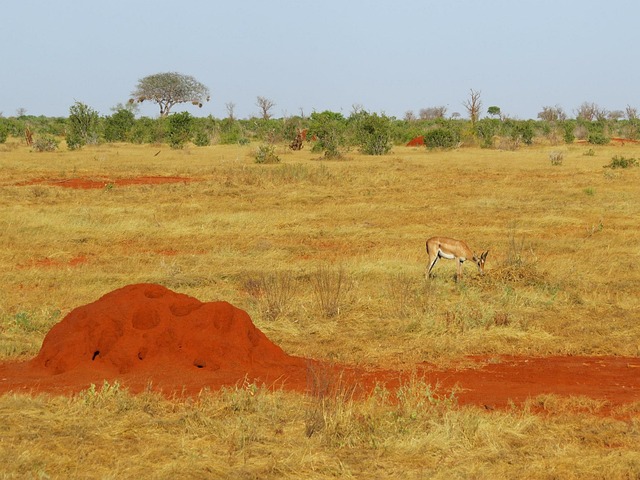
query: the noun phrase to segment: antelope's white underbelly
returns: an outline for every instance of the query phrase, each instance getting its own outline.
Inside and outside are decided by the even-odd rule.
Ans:
[[[456,258],[455,255],[443,252],[443,251],[439,249],[438,251],[438,255],[443,258],[450,259],[454,259]]]

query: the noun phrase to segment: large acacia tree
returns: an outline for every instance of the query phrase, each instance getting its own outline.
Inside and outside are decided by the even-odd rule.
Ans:
[[[132,93],[132,97],[129,102],[139,102],[150,101],[158,104],[160,108],[160,115],[164,117],[168,115],[173,106],[180,103],[190,103],[202,107],[203,103],[210,100],[209,91],[208,87],[197,81],[194,77],[174,72],[167,72],[150,75],[139,80],[137,87]]]

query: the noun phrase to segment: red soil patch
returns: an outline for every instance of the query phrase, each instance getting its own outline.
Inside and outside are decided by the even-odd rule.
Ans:
[[[407,146],[423,146],[425,145],[423,136],[418,136],[409,141],[406,145]]]
[[[98,177],[91,178],[81,177],[69,179],[37,179],[17,184],[21,186],[28,185],[44,184],[69,188],[80,189],[97,189],[106,188],[110,186],[149,185],[169,183],[186,183],[194,180],[185,177],[145,176],[143,177],[116,179],[110,179],[107,177]]]
[[[43,267],[74,267],[88,262],[87,257],[83,255],[79,255],[67,261],[57,259],[48,257],[27,262],[26,264],[21,264],[16,267],[20,268]]]
[[[138,284],[124,287],[107,294],[95,302],[74,309],[46,335],[40,353],[30,361],[0,363],[0,392],[47,392],[67,394],[78,392],[94,384],[117,381],[135,394],[150,388],[168,395],[195,395],[205,388],[214,390],[226,385],[235,385],[245,380],[278,388],[320,394],[338,386],[352,388],[356,395],[368,395],[378,382],[393,390],[413,372],[363,369],[323,363],[287,354],[255,327],[247,313],[226,302],[204,302],[153,284]],[[609,408],[640,401],[640,359],[615,357],[557,357],[543,358],[501,357],[491,361],[476,358],[477,366],[473,368],[443,370],[427,365],[418,365],[413,373],[446,392],[455,387],[462,389],[456,395],[460,404],[471,404],[494,408],[506,407],[511,402],[517,404],[541,394],[582,395],[606,402]]]

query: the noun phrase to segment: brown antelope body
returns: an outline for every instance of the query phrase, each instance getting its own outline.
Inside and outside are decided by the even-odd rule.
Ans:
[[[484,274],[484,266],[488,251],[483,252],[479,257],[475,255],[466,242],[446,237],[431,237],[426,242],[426,248],[429,258],[429,262],[425,274],[426,279],[430,278],[432,270],[439,259],[443,258],[457,261],[457,270],[456,279],[459,280],[462,276],[462,265],[466,260],[470,259],[477,265],[480,275]]]

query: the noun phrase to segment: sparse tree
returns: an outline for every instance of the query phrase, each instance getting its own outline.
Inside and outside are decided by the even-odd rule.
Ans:
[[[158,104],[160,108],[160,116],[166,117],[174,105],[181,103],[190,103],[201,108],[204,102],[210,101],[209,89],[193,77],[175,72],[169,72],[151,75],[143,78],[138,82],[137,88],[132,92],[132,98],[128,101],[141,103],[147,100]]]
[[[601,120],[606,119],[608,113],[607,110],[600,108],[596,103],[583,102],[576,112],[576,117],[583,120],[588,121]]]
[[[538,113],[537,117],[541,120],[549,122],[553,122],[564,121],[567,117],[564,111],[561,106],[556,105],[555,107],[548,106],[544,106],[541,112]]]
[[[417,118],[415,114],[412,110],[407,110],[404,115],[404,120],[408,122],[412,122],[416,120]]]
[[[224,104],[227,111],[227,118],[232,121],[236,119],[234,114],[235,108],[236,106],[234,102],[228,102]]]
[[[353,103],[352,106],[351,116],[353,116],[365,111],[363,105],[358,103]]]
[[[463,105],[466,109],[469,115],[470,121],[471,119],[472,128],[475,128],[475,125],[479,118],[481,113],[482,103],[480,97],[482,92],[471,89],[469,99],[464,102]]]
[[[275,105],[273,101],[265,97],[259,96],[258,95],[256,104],[260,110],[262,119],[266,120],[270,119],[272,115],[270,111]]]
[[[429,107],[420,109],[419,114],[420,119],[425,120],[432,120],[444,118],[448,109],[444,106],[438,106],[436,107]]]
[[[115,113],[124,110],[131,112],[134,116],[135,117],[139,112],[139,105],[135,103],[131,102],[130,102],[123,103],[118,103],[113,107],[110,108],[111,111]]]
[[[626,110],[625,108],[625,113],[628,120],[637,120],[638,118],[638,112],[637,108],[627,105]]]
[[[620,120],[625,117],[625,113],[621,110],[614,110],[608,112],[607,117],[609,120],[616,121]]]
[[[501,111],[500,107],[496,106],[490,106],[487,110],[488,115],[489,115],[495,118],[501,118]]]

